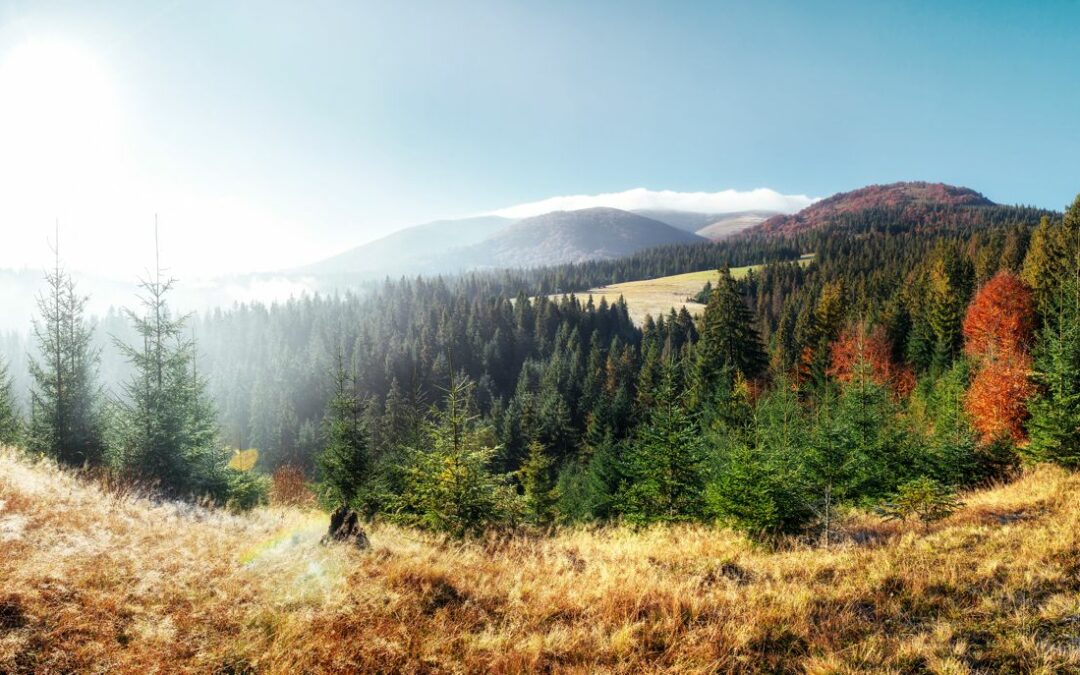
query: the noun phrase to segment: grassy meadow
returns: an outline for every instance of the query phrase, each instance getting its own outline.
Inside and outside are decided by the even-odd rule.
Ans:
[[[1059,469],[1038,468],[1010,484],[965,495],[965,507],[930,529],[856,513],[848,516],[839,543],[827,550],[796,541],[767,549],[725,529],[694,526],[576,528],[541,537],[522,535],[460,543],[384,524],[370,527],[370,551],[318,545],[328,518],[317,510],[273,505],[244,515],[148,499],[128,490],[5,451],[0,454],[0,673],[115,672],[124,673],[519,672],[714,672],[899,673],[1080,672],[1080,477]]]
[[[623,297],[627,303],[630,315],[635,324],[641,325],[646,315],[658,316],[665,315],[673,308],[677,311],[684,307],[694,316],[704,311],[704,304],[687,300],[700,292],[707,281],[715,284],[720,276],[718,270],[705,270],[644,280],[633,281],[601,286],[576,294],[583,298],[591,296],[596,304],[605,298],[609,304]],[[761,269],[763,264],[731,268],[732,277],[740,280],[752,270]],[[806,254],[799,261],[804,265],[809,264],[814,255]]]

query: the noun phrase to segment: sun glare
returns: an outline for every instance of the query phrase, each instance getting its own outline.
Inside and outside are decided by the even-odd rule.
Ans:
[[[103,168],[117,161],[119,110],[116,94],[109,75],[92,52],[75,43],[57,39],[30,39],[0,56],[0,172],[6,185],[20,186],[24,195],[69,197],[71,189],[83,184],[87,175],[100,175]]]

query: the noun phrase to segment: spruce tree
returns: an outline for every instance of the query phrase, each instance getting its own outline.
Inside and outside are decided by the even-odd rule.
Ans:
[[[155,481],[164,492],[179,495],[206,495],[225,500],[229,493],[226,453],[218,441],[216,414],[206,392],[206,380],[197,372],[195,340],[184,333],[186,317],[174,315],[168,304],[168,295],[176,281],[170,278],[163,279],[160,263],[156,263],[153,277],[142,280],[141,312],[127,310],[126,314],[142,344],[130,345],[116,340],[118,348],[128,361],[133,373],[125,386],[126,399],[120,402],[120,462],[124,468],[142,479]]]
[[[324,503],[331,508],[342,506],[356,507],[371,472],[371,459],[369,455],[369,438],[362,417],[361,403],[355,391],[355,380],[345,369],[343,357],[339,356],[338,364],[334,378],[334,394],[329,404],[325,422],[326,444],[316,461],[319,474],[319,485]]]
[[[84,317],[87,298],[78,294],[73,280],[61,266],[57,246],[54,269],[46,274],[47,289],[36,298],[40,316],[34,320],[33,331],[38,349],[38,357],[31,360],[30,371],[33,381],[31,392],[31,416],[28,440],[29,449],[49,456],[67,465],[99,464],[104,460],[104,446],[101,406],[102,392],[96,381],[100,353],[92,347],[92,330]]]
[[[529,453],[525,462],[518,473],[519,480],[522,486],[526,515],[533,524],[544,526],[552,522],[555,515],[555,507],[559,499],[554,470],[554,463],[545,451],[544,446],[535,441],[529,445]]]
[[[699,428],[694,418],[687,410],[674,385],[673,365],[669,365],[663,381],[656,394],[657,403],[631,445],[627,463],[629,478],[620,507],[626,518],[633,523],[669,522],[699,519],[703,512],[703,496],[706,479],[706,448]]]
[[[759,336],[753,324],[753,316],[740,295],[736,282],[732,277],[729,269],[725,267],[720,272],[718,283],[712,291],[702,317],[702,326],[700,338],[696,346],[696,374],[697,402],[709,401],[717,387],[737,373],[750,380],[761,374],[768,362]]]
[[[8,446],[15,445],[21,441],[22,435],[22,422],[19,417],[14,396],[12,379],[9,372],[8,364],[0,359],[0,446]]]
[[[412,449],[406,468],[405,490],[398,496],[394,517],[401,521],[427,529],[460,537],[479,534],[490,527],[513,522],[520,512],[520,501],[505,476],[493,473],[490,468],[498,448],[490,443],[490,431],[477,423],[477,416],[470,409],[471,382],[462,377],[456,376],[451,379],[443,409],[437,412],[435,421],[429,424],[427,446]]]
[[[1034,355],[1035,380],[1041,385],[1041,394],[1030,405],[1031,416],[1027,426],[1030,436],[1030,442],[1023,451],[1027,458],[1037,461],[1054,461],[1070,467],[1080,466],[1080,284],[1070,279],[1055,295],[1044,317],[1044,325],[1037,340]]]

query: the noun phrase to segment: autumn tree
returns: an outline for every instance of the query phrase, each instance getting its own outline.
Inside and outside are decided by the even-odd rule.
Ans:
[[[1002,438],[1010,439],[1020,444],[1026,440],[1025,423],[1028,417],[1027,401],[1037,391],[1030,379],[1031,361],[1027,355],[1015,355],[1009,358],[984,361],[975,374],[965,400],[965,408],[983,443],[987,444]]]
[[[966,354],[981,358],[995,358],[1027,353],[1032,341],[1034,326],[1034,303],[1031,290],[1020,278],[1008,271],[1001,271],[979,289],[968,309],[963,323],[964,347]]]
[[[1033,296],[1022,281],[1004,270],[979,289],[969,308],[964,321],[965,351],[977,360],[977,370],[966,398],[965,406],[984,445],[998,438],[1007,438],[1019,444],[1026,440],[1024,424],[1028,416],[1027,401],[1036,391],[1030,380],[1031,360],[1028,354],[1034,323]]]
[[[865,323],[860,323],[853,326],[849,326],[831,346],[829,367],[826,373],[842,383],[849,383],[858,371],[870,377],[876,384],[886,387],[896,395],[907,395],[915,385],[914,375],[909,368],[895,364],[892,356],[893,350],[885,331],[880,325],[869,329]],[[863,370],[857,371],[860,366]]]

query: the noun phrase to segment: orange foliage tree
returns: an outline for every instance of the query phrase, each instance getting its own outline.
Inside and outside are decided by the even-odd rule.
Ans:
[[[1026,439],[1024,423],[1028,417],[1027,400],[1035,393],[1035,387],[1029,378],[1031,363],[1028,356],[1019,355],[1008,359],[1000,359],[984,362],[974,377],[965,399],[965,408],[971,417],[972,423],[984,443],[988,443],[998,438],[1007,437],[1018,443],[1023,443]]]
[[[966,352],[972,356],[994,358],[998,356],[1009,357],[1016,354],[1026,354],[1032,341],[1034,328],[1034,304],[1032,292],[1020,278],[1008,271],[1001,271],[980,288],[969,306],[963,325]]]
[[[892,357],[892,348],[883,328],[878,326],[868,330],[863,324],[847,327],[830,347],[830,364],[826,373],[842,382],[849,382],[857,370],[858,365],[862,363],[873,381],[890,389],[895,395],[902,396],[907,395],[914,388],[915,380],[914,375],[910,368],[896,364]]]
[[[965,352],[977,361],[977,371],[965,398],[965,408],[971,417],[973,425],[985,444],[1001,437],[1009,437],[1018,444],[1026,441],[1024,423],[1028,417],[1027,401],[1036,391],[1030,379],[1031,362],[1028,352],[1034,332],[1034,304],[1031,290],[1016,275],[1003,270],[980,288],[971,302],[964,320]]]

